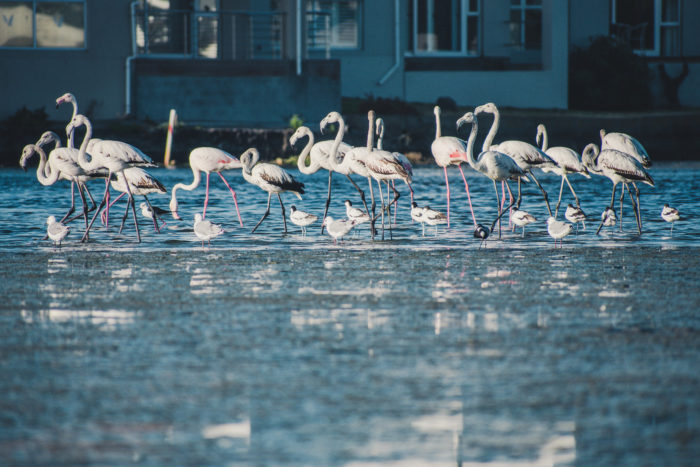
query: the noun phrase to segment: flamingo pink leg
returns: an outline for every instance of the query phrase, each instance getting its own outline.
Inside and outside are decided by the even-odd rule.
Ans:
[[[202,218],[205,219],[206,213],[206,209],[208,204],[209,196],[209,182],[210,174],[208,171],[206,174],[206,187],[205,200]]]
[[[110,203],[109,202],[108,207],[110,207],[114,205],[117,202],[124,196],[127,194],[123,192],[122,194],[121,194]],[[101,216],[101,220],[104,225],[106,222],[106,211],[102,211]]]
[[[469,205],[475,229],[477,226],[477,222],[476,222],[470,195],[468,184],[462,168],[460,164],[458,167],[459,169],[465,185],[465,188],[468,198]]]
[[[111,179],[111,173],[110,173],[106,180],[106,193],[104,199],[105,197],[106,203],[106,215],[105,226],[108,227],[109,217],[110,198],[110,194],[109,187]]]
[[[448,177],[447,172],[447,166],[443,167],[445,176],[446,186],[447,194],[446,192],[447,202],[447,226],[449,229],[450,225],[450,193]]]
[[[241,227],[243,227],[243,223],[242,220],[237,203],[237,197],[235,192],[221,173],[219,171],[219,175],[232,194],[236,209],[238,218],[240,223]]]
[[[398,207],[398,201],[397,201],[394,206],[394,224],[396,224],[397,209]],[[394,180],[391,180],[391,184],[395,191],[395,185]]]

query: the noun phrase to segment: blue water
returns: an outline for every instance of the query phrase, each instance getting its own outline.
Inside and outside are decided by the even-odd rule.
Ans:
[[[700,179],[699,166],[654,165],[655,188],[641,186],[644,233],[639,237],[627,197],[623,231],[616,226],[595,234],[600,213],[609,201],[611,187],[608,179],[571,177],[589,221],[557,249],[546,232],[544,204],[534,187],[526,187],[522,207],[540,219],[522,234],[504,231],[502,241],[493,236],[482,248],[475,238],[460,176],[451,173],[452,229],[426,227],[426,237],[408,215],[408,192],[404,185],[392,241],[371,241],[365,225],[338,246],[314,224],[305,238],[292,223],[284,236],[275,198],[268,218],[254,235],[249,232],[262,214],[268,196],[234,172],[226,175],[237,193],[245,228],[239,228],[228,189],[214,176],[207,218],[223,225],[227,232],[204,248],[193,233],[191,219],[204,203],[204,187],[179,194],[181,222],[169,219],[160,235],[141,218],[142,243],[136,244],[130,217],[122,234],[116,233],[124,204],[114,207],[109,229],[96,227],[88,244],[78,243],[82,231],[79,221],[60,250],[43,238],[47,215],[61,216],[70,204],[68,184],[41,187],[33,174],[11,169],[0,171],[0,267],[4,300],[0,306],[0,457],[10,464],[345,465],[690,465],[700,458],[700,245],[697,192]],[[441,169],[417,167],[413,186],[417,203],[444,210],[444,179]],[[321,215],[326,192],[327,174],[305,176],[292,172],[308,185],[303,201],[283,194],[288,213],[291,205]],[[468,170],[477,221],[490,224],[497,205],[491,182]],[[335,176],[331,215],[342,218],[345,198],[361,203],[347,181]],[[189,169],[150,171],[168,187],[192,180]],[[665,202],[680,209],[682,218],[673,229],[658,216]],[[539,178],[554,199],[558,193],[559,178],[542,174]],[[165,209],[170,198],[153,196],[151,202]],[[103,184],[95,181],[90,187],[99,200]],[[572,200],[565,191],[563,206]]]

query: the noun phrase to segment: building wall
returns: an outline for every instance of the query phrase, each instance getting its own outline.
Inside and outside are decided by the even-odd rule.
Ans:
[[[86,50],[69,51],[63,50],[20,50],[0,49],[0,88],[4,90],[3,103],[0,107],[0,119],[5,119],[24,106],[31,110],[45,107],[50,119],[61,120],[70,118],[67,108],[55,109],[55,99],[66,92],[71,92],[77,97],[81,111],[91,110],[95,118],[112,118],[123,115],[125,98],[125,58],[131,54],[130,0],[111,0],[107,2],[87,2]]]
[[[570,35],[571,45],[584,48],[588,46],[592,38],[599,36],[607,36],[609,33],[609,28],[611,11],[610,0],[570,0]]]

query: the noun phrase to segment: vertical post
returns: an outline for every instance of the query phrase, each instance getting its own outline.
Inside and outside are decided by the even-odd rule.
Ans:
[[[175,162],[170,160],[171,151],[172,143],[172,138],[175,124],[177,123],[177,114],[175,109],[171,109],[170,111],[168,129],[166,140],[166,144],[164,158],[164,166],[167,168],[175,168]]]
[[[302,4],[303,0],[297,0],[296,10],[296,73],[299,77],[302,73],[302,8]]]

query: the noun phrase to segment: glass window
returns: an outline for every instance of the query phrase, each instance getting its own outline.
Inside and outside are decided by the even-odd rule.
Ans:
[[[639,53],[649,55],[676,56],[681,54],[680,31],[680,0],[613,0],[611,33],[623,41],[628,43]]]
[[[40,0],[28,1],[0,1],[0,47],[57,48],[85,48],[85,0],[44,1]]]
[[[516,49],[525,50],[541,50],[542,44],[542,5],[541,0],[511,0],[510,21],[510,32],[511,46]]]
[[[309,48],[313,49],[336,48],[359,48],[359,39],[361,0],[307,0],[306,4],[307,28],[307,40]]]
[[[479,0],[411,0],[409,7],[413,30],[411,38],[411,47],[416,54],[451,55],[478,55],[479,51],[480,35],[479,31],[480,17]]]

